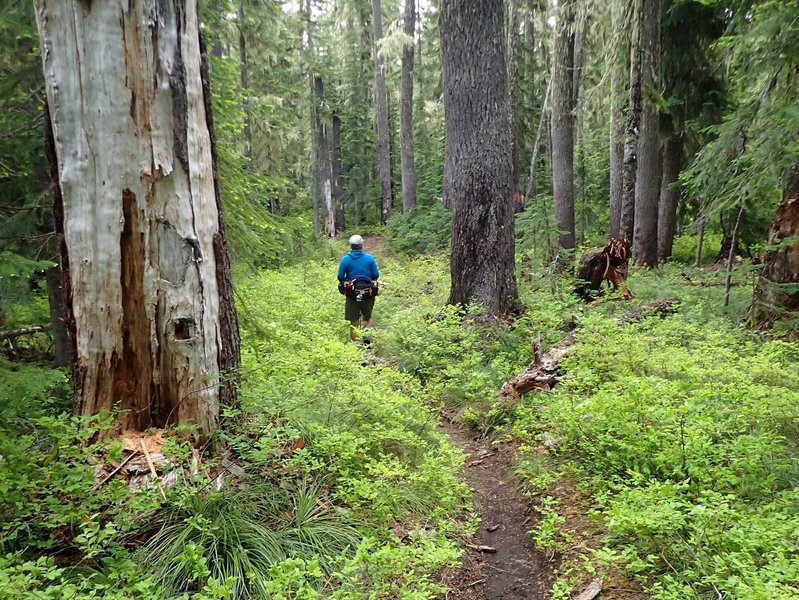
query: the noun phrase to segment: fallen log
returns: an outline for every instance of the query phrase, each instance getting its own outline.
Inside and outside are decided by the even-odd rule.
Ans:
[[[537,339],[533,343],[533,361],[527,366],[523,372],[506,382],[501,388],[499,394],[502,398],[512,401],[516,401],[524,394],[534,390],[543,391],[550,391],[562,377],[558,373],[561,361],[570,355],[576,342],[575,335],[568,335],[540,356],[540,346]],[[628,324],[642,319],[647,316],[655,314],[663,316],[673,313],[680,302],[674,298],[652,300],[647,304],[627,312],[615,320],[620,324]]]
[[[0,340],[12,339],[45,331],[50,329],[50,325],[44,325],[42,326],[34,326],[4,331],[0,331]]]

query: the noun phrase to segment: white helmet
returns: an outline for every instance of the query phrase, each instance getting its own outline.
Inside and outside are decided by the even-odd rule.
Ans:
[[[349,240],[349,245],[352,246],[362,246],[364,242],[363,237],[360,235],[355,235],[351,236]]]

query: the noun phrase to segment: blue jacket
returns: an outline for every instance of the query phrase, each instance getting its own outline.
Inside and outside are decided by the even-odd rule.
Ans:
[[[379,275],[379,271],[373,256],[358,249],[351,251],[342,258],[339,265],[337,277],[339,281],[351,280],[356,279],[372,281],[378,279]]]

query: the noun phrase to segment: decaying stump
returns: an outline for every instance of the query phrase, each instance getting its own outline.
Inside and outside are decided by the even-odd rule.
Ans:
[[[506,382],[501,388],[499,394],[502,398],[511,401],[516,401],[524,394],[534,390],[543,391],[550,391],[562,377],[558,373],[561,361],[572,353],[576,340],[575,335],[568,335],[549,349],[545,354],[541,355],[537,339],[533,343],[533,361],[527,366],[523,372]],[[679,303],[679,299],[671,298],[654,300],[643,306],[627,312],[615,320],[620,324],[627,324],[638,321],[647,316],[655,314],[663,316],[670,314],[674,311]]]
[[[628,240],[624,237],[610,239],[604,248],[587,252],[582,255],[577,272],[577,282],[574,292],[587,301],[591,299],[591,291],[599,291],[603,281],[607,281],[617,290],[621,290],[622,297],[629,300],[634,297],[624,283],[627,275],[631,244]]]

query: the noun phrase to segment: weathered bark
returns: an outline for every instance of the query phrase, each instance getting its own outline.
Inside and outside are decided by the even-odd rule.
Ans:
[[[629,45],[624,26],[625,0],[613,0],[612,9],[612,25],[614,44],[614,57],[611,69],[611,77],[610,90],[611,96],[610,127],[610,143],[609,147],[610,155],[609,175],[610,193],[610,222],[609,231],[611,239],[620,237],[621,223],[622,189],[622,170],[624,162],[624,123],[623,118],[625,69],[623,65],[628,64],[629,56]]]
[[[231,263],[228,251],[228,244],[221,202],[218,171],[218,161],[214,128],[210,79],[210,68],[203,35],[201,31],[199,37],[201,60],[201,78],[206,122],[210,144],[213,186],[216,205],[218,230],[213,237],[215,263],[215,270],[219,301],[218,322],[219,331],[218,354],[218,361],[220,377],[219,398],[221,405],[232,406],[237,404],[238,389],[240,384],[240,356],[241,342],[237,318],[231,274]]]
[[[683,137],[681,136],[671,137],[665,143],[662,160],[662,171],[658,217],[658,260],[662,262],[671,257],[675,230],[677,210],[681,193],[679,185],[679,178],[683,157]]]
[[[215,430],[219,411],[221,379],[227,367],[238,362],[237,348],[225,347],[238,336],[232,298],[226,299],[226,252],[214,181],[215,170],[206,94],[202,79],[202,62],[196,2],[138,0],[77,5],[69,0],[38,0],[36,7],[58,175],[57,219],[63,224],[62,268],[69,275],[68,306],[75,348],[74,379],[77,412],[84,416],[119,407],[115,426],[127,430],[182,423],[197,425],[201,440]]]
[[[379,51],[382,38],[382,15],[381,0],[373,0],[374,55],[375,83],[374,93],[376,112],[376,128],[378,144],[378,171],[381,193],[381,222],[386,223],[391,216],[392,208],[391,169],[388,106],[387,88],[386,89],[384,60]]]
[[[634,216],[633,259],[639,264],[647,265],[654,268],[658,263],[658,216],[660,169],[660,127],[658,106],[649,100],[643,103],[635,188],[636,192]],[[641,84],[644,89],[658,90],[660,81],[660,36],[661,4],[660,0],[644,0],[641,24]]]
[[[554,58],[552,72],[552,158],[554,205],[556,224],[559,232],[558,243],[560,250],[571,251],[575,245],[574,202],[574,139],[573,90],[574,42],[573,21],[574,0],[565,0],[558,5]]]
[[[334,237],[336,232],[335,215],[335,209],[333,202],[332,190],[333,186],[327,124],[324,118],[324,110],[325,102],[323,76],[316,74],[314,78],[314,92],[316,100],[315,119],[315,133],[317,141],[319,172],[319,187],[321,200],[323,232],[330,237]]]
[[[401,171],[403,206],[403,213],[407,213],[416,204],[416,176],[413,139],[413,72],[415,44],[413,42],[415,34],[416,16],[415,0],[405,0],[405,11],[404,32],[410,37],[410,41],[403,48],[401,77],[402,83],[400,125],[401,145]]]
[[[628,111],[623,153],[620,219],[619,234],[632,242],[634,230],[634,216],[636,197],[636,179],[638,155],[638,145],[642,106],[641,65],[641,43],[640,28],[642,5],[645,0],[633,0],[633,18],[630,26],[632,30],[632,37],[630,47],[630,71],[628,101]]]
[[[61,367],[72,364],[71,346],[68,332],[65,305],[63,293],[61,268],[55,266],[46,270],[46,280],[49,306],[50,310],[50,321],[53,334],[54,356],[54,366]]]
[[[345,215],[344,196],[342,183],[341,150],[341,120],[337,110],[334,110],[332,116],[332,144],[331,151],[332,173],[332,194],[335,207],[335,231],[339,232],[345,229]]]
[[[507,73],[504,61],[502,4],[491,0],[444,0],[441,5],[440,24],[446,134],[444,196],[452,210],[451,292],[449,304],[483,303],[491,315],[507,312],[517,296],[514,257],[514,226],[511,188],[511,137],[507,91]]]
[[[799,311],[799,292],[796,287],[799,283],[799,208],[799,160],[789,170],[784,188],[783,199],[777,209],[769,229],[767,241],[768,245],[764,260],[764,267],[760,275],[753,300],[751,314],[755,323],[762,326],[786,316],[786,313]]]

